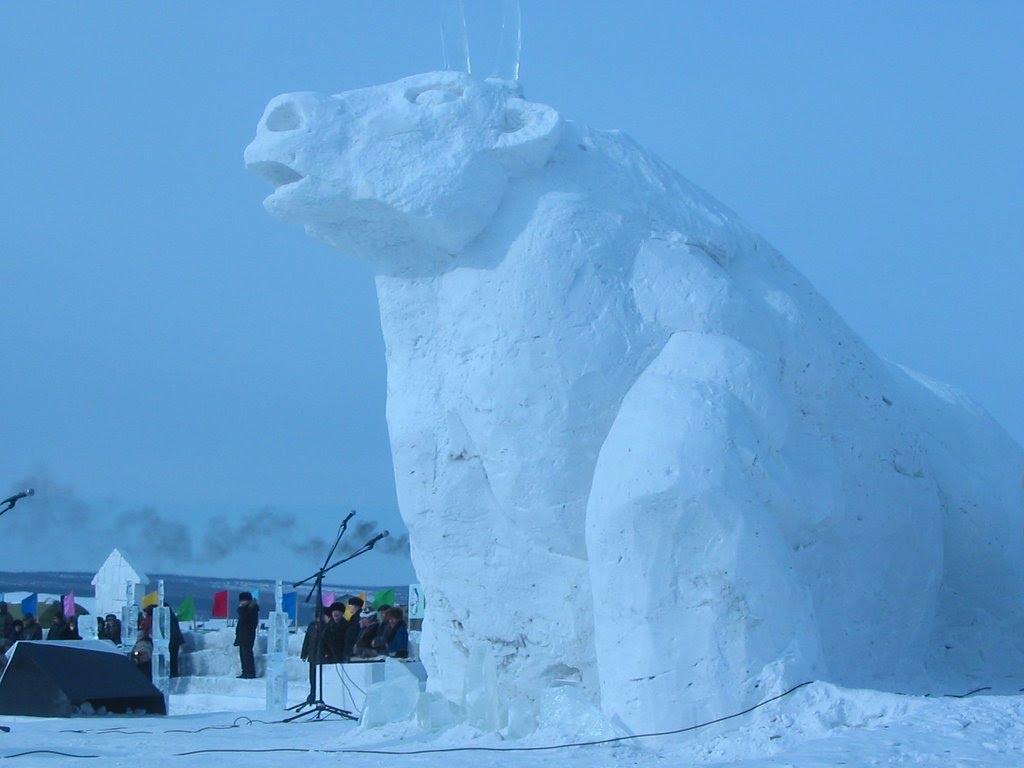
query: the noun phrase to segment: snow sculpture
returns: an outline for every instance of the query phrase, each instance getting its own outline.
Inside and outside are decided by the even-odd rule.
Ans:
[[[909,685],[957,670],[986,674],[1021,660],[1023,632],[1007,640],[1024,607],[1023,451],[985,414],[952,391],[879,360],[783,258],[724,207],[619,133],[592,130],[565,121],[550,107],[524,100],[512,83],[446,71],[332,96],[296,92],[271,101],[245,154],[247,166],[275,185],[264,206],[335,248],[370,262],[375,270],[388,367],[388,417],[400,507],[408,525],[414,565],[432,600],[422,641],[432,694],[459,700],[471,659],[482,646],[495,661],[496,684],[517,723],[538,711],[545,687],[574,679],[609,716],[638,731],[679,727],[746,706],[787,684],[816,676],[849,685]]]

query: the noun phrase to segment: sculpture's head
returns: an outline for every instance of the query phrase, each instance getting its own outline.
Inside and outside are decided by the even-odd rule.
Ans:
[[[386,268],[416,268],[409,259],[449,259],[485,229],[503,197],[509,178],[527,173],[545,164],[559,139],[561,121],[555,109],[520,99],[514,85],[506,81],[474,79],[464,73],[440,72],[411,77],[386,85],[327,96],[309,93],[283,94],[270,102],[245,153],[246,165],[276,187],[264,204],[273,215],[305,224],[308,232],[353,255],[367,258]]]

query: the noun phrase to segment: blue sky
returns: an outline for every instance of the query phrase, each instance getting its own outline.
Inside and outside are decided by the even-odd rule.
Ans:
[[[384,415],[385,369],[371,273],[262,211],[266,185],[244,169],[241,157],[268,99],[293,90],[341,91],[442,67],[438,3],[393,1],[42,4],[25,0],[0,3],[0,145],[6,149],[0,220],[2,485],[14,492],[30,481],[64,503],[95,511],[149,506],[162,516],[196,517],[196,510],[268,505],[296,512],[314,508],[321,528],[353,507],[392,525],[396,506]],[[621,128],[735,210],[791,260],[881,356],[958,386],[991,412],[1018,441],[1024,441],[1022,316],[1019,297],[1024,278],[1024,166],[1021,149],[1024,121],[1024,4],[1016,2],[602,2],[522,0],[524,39],[522,79],[526,95],[596,127]],[[476,71],[487,75],[497,33],[496,3],[466,2]]]

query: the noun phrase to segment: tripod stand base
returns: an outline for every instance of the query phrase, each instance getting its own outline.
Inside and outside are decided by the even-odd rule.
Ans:
[[[332,715],[345,719],[355,721],[359,719],[349,711],[328,705],[323,700],[315,700],[301,703],[293,707],[289,707],[288,711],[294,711],[297,713],[281,721],[286,723],[295,721],[301,718],[308,718],[311,720],[322,720]],[[310,711],[303,711],[308,707]]]

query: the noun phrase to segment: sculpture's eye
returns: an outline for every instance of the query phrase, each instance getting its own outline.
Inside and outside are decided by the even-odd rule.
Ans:
[[[265,125],[268,130],[276,132],[292,131],[300,127],[301,123],[301,115],[298,106],[292,101],[282,101],[275,106],[266,117],[265,121]]]
[[[406,100],[418,105],[434,105],[457,100],[463,96],[465,90],[462,86],[454,84],[439,84],[420,88],[410,88],[405,93]]]

